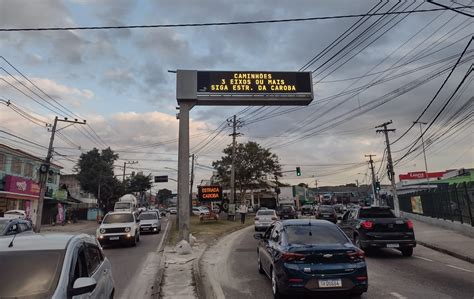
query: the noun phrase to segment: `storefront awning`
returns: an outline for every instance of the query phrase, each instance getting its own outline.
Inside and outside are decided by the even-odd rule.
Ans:
[[[0,198],[18,200],[37,200],[39,199],[38,196],[23,194],[13,192],[5,191],[0,191]],[[45,197],[45,199],[53,199],[50,197]]]

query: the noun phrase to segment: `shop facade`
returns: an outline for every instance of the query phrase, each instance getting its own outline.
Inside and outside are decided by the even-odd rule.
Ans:
[[[38,204],[38,199],[40,194],[39,177],[39,170],[43,162],[41,158],[32,155],[24,151],[0,144],[0,217],[5,211],[12,210],[24,210],[35,225],[36,223]],[[60,171],[61,167],[52,163],[48,174],[46,194],[45,199],[51,199],[54,193],[58,190]]]

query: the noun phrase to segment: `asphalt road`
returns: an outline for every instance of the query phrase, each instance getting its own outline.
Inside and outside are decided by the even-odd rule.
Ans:
[[[396,299],[411,298],[451,298],[470,299],[474,298],[474,265],[469,263],[421,246],[416,246],[413,257],[407,258],[402,256],[398,251],[386,249],[367,258],[369,281],[369,291],[362,296],[362,298],[392,298]],[[253,237],[254,231],[248,229],[233,240],[230,246],[232,249],[227,259],[218,263],[214,267],[226,272],[219,275],[221,279],[220,284],[227,299],[248,298],[272,298],[270,279],[257,272],[256,249],[257,241]],[[336,298],[334,295],[326,298]]]
[[[145,260],[147,259],[149,253],[156,252],[164,235],[164,231],[168,221],[168,217],[162,217],[162,231],[158,234],[141,234],[139,242],[136,247],[130,247],[126,246],[122,247],[118,246],[104,248],[105,254],[110,261],[112,266],[112,270],[115,283],[115,292],[116,298],[120,298],[129,285],[137,275],[137,272],[143,268]],[[95,235],[95,227],[94,229],[90,229],[83,232]]]

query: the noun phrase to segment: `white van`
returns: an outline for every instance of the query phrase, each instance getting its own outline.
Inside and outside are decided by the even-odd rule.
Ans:
[[[118,199],[120,200],[116,202],[114,206],[114,212],[133,212],[137,210],[137,200],[135,196],[131,194],[127,194]]]

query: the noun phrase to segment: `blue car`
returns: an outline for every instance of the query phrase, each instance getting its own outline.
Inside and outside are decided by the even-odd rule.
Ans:
[[[275,221],[264,234],[255,234],[254,237],[259,240],[257,251],[257,262],[259,272],[268,276],[271,280],[273,293],[275,298],[282,298],[289,294],[293,298],[299,294],[310,294],[331,292],[352,294],[358,296],[367,291],[368,285],[367,267],[365,261],[364,252],[354,245],[342,231],[334,224],[326,220],[300,219],[296,220]]]

